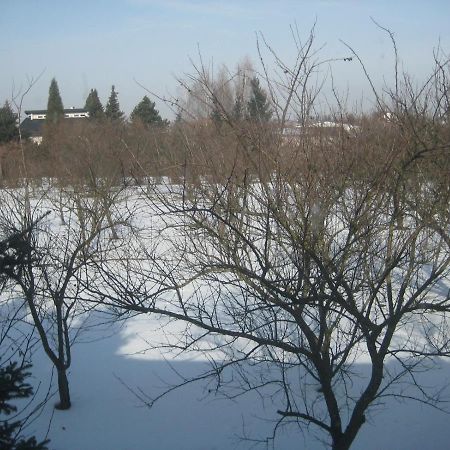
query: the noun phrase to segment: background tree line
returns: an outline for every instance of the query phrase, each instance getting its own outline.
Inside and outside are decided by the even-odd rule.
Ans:
[[[177,170],[173,164],[168,162],[182,145],[178,145],[181,137],[179,130],[183,123],[202,120],[206,120],[214,126],[220,126],[231,119],[235,121],[249,124],[268,123],[272,116],[272,106],[250,62],[246,60],[238,66],[232,85],[226,80],[227,72],[226,68],[221,68],[217,78],[210,82],[214,93],[209,98],[202,93],[201,79],[192,83],[186,91],[186,95],[183,101],[169,101],[177,117],[171,127],[169,121],[161,117],[154,102],[146,95],[132,111],[128,122],[121,110],[116,89],[112,86],[110,96],[104,108],[95,89],[91,89],[86,100],[84,108],[89,112],[89,120],[64,120],[64,107],[56,79],[52,79],[49,92],[43,144],[38,147],[27,141],[24,134],[25,156],[17,144],[19,136],[17,117],[7,101],[0,111],[0,141],[3,145],[0,157],[1,180],[16,180],[22,176],[19,161],[25,157],[29,175],[33,178],[58,176],[58,163],[63,155],[68,155],[75,160],[80,156],[78,142],[82,136],[88,141],[92,139],[99,140],[93,136],[98,133],[105,142],[96,157],[103,162],[98,165],[108,167],[111,163],[111,153],[120,153],[117,145],[113,151],[110,144],[117,141],[119,135],[124,139],[126,150],[122,148],[122,152],[128,153],[132,147],[133,154],[140,158],[129,158],[129,154],[117,159],[122,166],[124,174],[136,174],[135,164],[139,161],[140,171],[160,175],[174,175]]]

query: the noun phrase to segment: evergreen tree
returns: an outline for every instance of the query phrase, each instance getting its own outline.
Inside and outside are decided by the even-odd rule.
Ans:
[[[134,108],[131,114],[130,118],[133,123],[140,122],[146,126],[153,125],[163,125],[167,124],[167,121],[163,120],[155,106],[155,103],[150,100],[147,96],[144,96],[140,103]]]
[[[58,86],[55,78],[53,78],[50,85],[47,109],[47,113],[46,120],[50,123],[56,123],[60,120],[64,118],[64,109]]]
[[[248,118],[253,121],[264,122],[268,122],[272,116],[272,110],[266,94],[260,85],[259,79],[257,77],[253,77],[250,82],[251,86],[251,96],[248,102],[247,107]]]
[[[115,86],[113,84],[111,91],[109,99],[105,109],[105,116],[109,119],[113,121],[122,121],[124,118],[124,113],[120,109],[118,98],[118,94],[115,90]]]
[[[15,115],[7,100],[4,105],[0,110],[0,144],[5,143],[18,138],[17,117],[17,113]]]
[[[104,117],[104,110],[100,100],[96,89],[91,89],[89,94],[86,100],[84,108],[89,112],[89,117],[92,119],[100,119]]]
[[[11,362],[6,367],[0,368],[0,414],[7,415],[17,412],[17,407],[10,403],[11,400],[30,397],[33,393],[32,387],[24,379],[31,374],[26,371],[32,366],[26,365],[19,368],[15,362]],[[46,450],[48,441],[38,443],[34,437],[28,438],[17,437],[17,433],[22,425],[21,420],[15,420],[13,423],[6,420],[0,420],[0,448],[3,450]]]

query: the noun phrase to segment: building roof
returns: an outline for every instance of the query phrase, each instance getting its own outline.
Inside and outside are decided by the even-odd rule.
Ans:
[[[42,136],[43,134],[43,125],[46,123],[45,120],[32,120],[28,117],[22,121],[21,126],[21,130],[23,134],[27,136],[32,137]]]
[[[46,114],[47,112],[47,110],[25,110],[25,114],[27,115],[34,114]]]

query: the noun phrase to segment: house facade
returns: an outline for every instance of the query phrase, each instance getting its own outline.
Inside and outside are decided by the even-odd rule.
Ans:
[[[30,140],[39,145],[42,141],[45,121],[47,116],[47,110],[26,110],[25,113],[28,116],[22,121],[21,126],[22,133],[27,136]],[[64,119],[74,120],[75,119],[85,119],[89,118],[89,113],[86,109],[73,107],[69,109],[64,109]]]

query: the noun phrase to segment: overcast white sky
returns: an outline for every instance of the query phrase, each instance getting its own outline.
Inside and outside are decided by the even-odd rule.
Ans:
[[[204,60],[216,67],[223,63],[232,67],[247,54],[257,63],[255,32],[261,31],[277,52],[287,61],[295,59],[295,49],[288,26],[296,24],[305,39],[313,23],[317,20],[317,47],[324,45],[323,58],[347,56],[348,52],[339,40],[343,40],[352,45],[366,63],[369,70],[379,82],[392,76],[392,52],[388,37],[375,27],[370,17],[394,31],[405,68],[420,81],[431,68],[433,49],[440,43],[445,52],[450,53],[450,0],[420,0],[240,0],[75,0],[0,0],[0,104],[11,97],[12,91],[27,85],[27,78],[43,74],[24,102],[24,109],[46,108],[50,79],[56,77],[65,107],[82,107],[90,88],[96,88],[104,104],[114,83],[116,87],[122,109],[128,114],[146,93],[134,80],[138,80],[150,90],[163,95],[170,93],[177,94],[176,76],[191,72],[190,58],[196,60],[199,47]],[[348,89],[356,99],[367,92],[367,86],[357,65],[338,62],[332,66],[335,83],[343,90]],[[170,117],[168,110],[157,100],[162,115]]]

